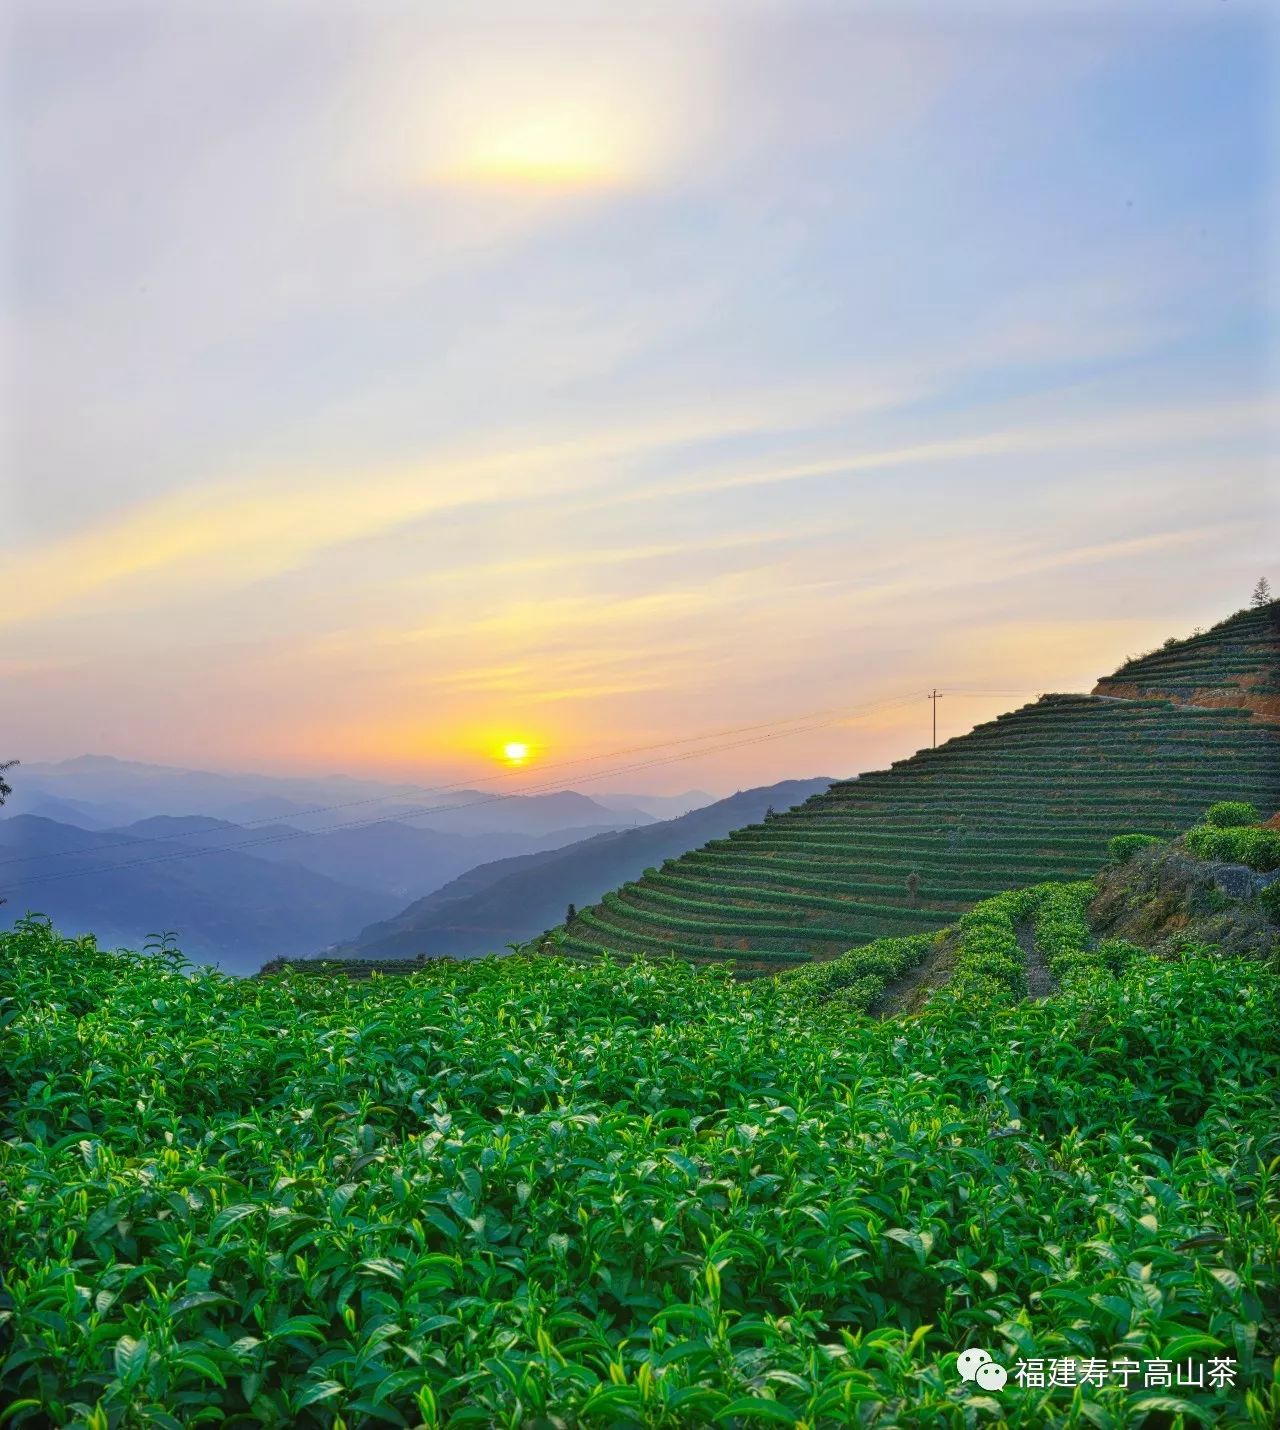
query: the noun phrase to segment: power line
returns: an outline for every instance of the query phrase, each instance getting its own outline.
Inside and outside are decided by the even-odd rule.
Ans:
[[[620,755],[674,747],[729,734],[749,734],[762,729],[773,733],[708,746],[661,759],[643,761],[578,776],[581,783],[688,760],[775,739],[823,729],[850,717],[901,707],[919,698],[916,693],[858,707],[827,707],[807,714],[640,746],[548,765],[544,769],[566,768]],[[342,822],[313,829],[296,829],[223,845],[204,845],[133,860],[58,873],[31,875],[8,887],[15,891],[32,884],[102,873],[218,853],[233,852],[324,834],[366,828],[383,821],[382,815],[370,819]],[[557,791],[560,781],[549,781],[510,793],[499,793],[453,804],[410,807],[396,811],[399,819],[454,812],[536,794]],[[155,843],[154,839],[136,838],[77,849],[66,849],[0,860],[0,866],[48,859],[95,855],[119,848]],[[326,813],[396,797],[393,793],[308,810],[301,813]],[[512,776],[518,771],[502,771],[490,777],[427,790],[442,793]],[[274,816],[239,825],[241,829],[276,821]],[[171,836],[167,842],[203,833],[195,829]],[[1027,693],[1026,691],[969,691],[965,694]],[[814,722],[816,716],[827,714],[830,718]]]

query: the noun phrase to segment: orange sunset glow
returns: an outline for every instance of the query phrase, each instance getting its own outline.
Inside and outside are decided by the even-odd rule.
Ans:
[[[930,732],[928,689],[949,688],[939,724],[953,734],[1045,689],[1084,689],[1129,653],[1213,618],[1268,553],[1256,492],[1276,423],[1259,332],[1229,320],[1264,279],[1249,208],[1259,202],[1239,87],[1169,111],[1199,114],[1190,151],[1176,126],[1113,123],[1127,149],[1102,156],[1077,139],[1095,85],[1112,82],[1118,112],[1139,103],[1123,77],[1144,61],[1124,27],[1086,29],[1070,65],[1054,65],[1036,26],[1007,25],[997,46],[886,14],[870,29],[804,6],[580,25],[505,10],[502,24],[340,8],[313,31],[281,11],[280,40],[297,60],[241,108],[221,103],[241,72],[242,21],[228,14],[195,60],[164,27],[124,51],[107,93],[80,85],[75,57],[44,72],[37,6],[11,128],[26,147],[12,196],[21,291],[8,289],[13,382],[0,598],[5,653],[0,718],[24,758],[66,759],[88,749],[172,764],[442,781],[593,778],[620,764],[639,789],[725,792],[793,775],[848,774],[916,750]],[[55,172],[95,222],[75,223],[33,176]],[[94,145],[115,132],[135,146],[109,163]],[[1170,92],[1215,85],[1189,61]],[[748,741],[715,733],[765,725]]]

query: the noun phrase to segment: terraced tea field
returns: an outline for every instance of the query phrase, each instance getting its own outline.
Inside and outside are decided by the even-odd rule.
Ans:
[[[1209,802],[1244,798],[1269,814],[1280,805],[1280,722],[1239,707],[1180,705],[1176,699],[1123,697],[1106,694],[1051,695],[884,770],[849,780],[793,809],[664,863],[580,913],[563,935],[562,949],[572,955],[674,952],[695,961],[734,959],[745,972],[831,957],[882,936],[908,936],[942,928],[978,900],[1025,884],[1087,877],[1105,860],[1107,839],[1116,832],[1138,831],[1167,837],[1192,824]],[[1276,678],[1276,606],[1235,616],[1209,633],[1160,652],[1114,678],[1169,679],[1171,696],[1203,679],[1222,691],[1236,674],[1257,691]]]
[[[1245,706],[1273,718],[1280,716],[1280,602],[1240,612],[1207,631],[1128,662],[1111,676],[1101,678],[1093,693],[1100,695],[1154,695],[1200,705]]]

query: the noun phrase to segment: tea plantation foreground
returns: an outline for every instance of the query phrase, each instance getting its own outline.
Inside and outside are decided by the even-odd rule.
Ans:
[[[1267,960],[1230,958],[1194,945],[1167,959],[1089,937],[1087,885],[1033,889],[977,909],[956,932],[954,979],[916,1016],[875,1021],[859,1010],[922,950],[915,939],[863,951],[863,961],[750,982],[675,959],[583,962],[530,956],[431,965],[406,978],[234,980],[62,938],[38,920],[0,938],[2,1061],[0,1397],[5,1425],[550,1426],[1269,1426],[1277,1423],[1280,980]],[[958,1353],[981,1345],[1012,1371],[1020,1360],[1230,1362],[1233,1378],[1217,1387],[1092,1385],[984,1390],[957,1372]],[[1017,950],[1031,938],[1054,972],[1054,996],[1027,1001]]]

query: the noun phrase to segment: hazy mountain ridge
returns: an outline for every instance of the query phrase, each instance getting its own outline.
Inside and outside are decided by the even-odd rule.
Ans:
[[[326,951],[327,956],[350,958],[386,958],[434,955],[476,956],[499,950],[508,942],[525,940],[563,920],[567,903],[588,904],[619,883],[639,876],[645,867],[727,834],[730,830],[763,817],[770,806],[780,811],[830,787],[831,779],[823,777],[746,790],[675,819],[637,829],[601,835],[552,853],[529,856],[469,872],[456,882],[457,896],[447,886],[410,905],[394,918],[369,926],[355,939]]]
[[[206,848],[230,848],[267,861],[295,864],[344,883],[409,899],[439,887],[474,867],[515,856],[557,849],[607,831],[615,826],[570,828],[534,835],[516,832],[456,833],[416,827],[400,821],[384,820],[357,826],[312,832],[278,824],[249,828],[207,816],[154,816],[116,832],[123,836],[181,840]]]
[[[427,788],[407,782],[384,782],[340,775],[319,778],[212,772],[121,760],[108,756],[84,756],[58,763],[24,763],[22,779],[5,808],[12,814],[42,813],[87,827],[118,827],[147,817],[205,815],[240,823],[274,819],[319,833],[333,825],[386,819],[460,833],[519,832],[538,836],[567,828],[611,828],[651,822],[654,816],[642,810],[602,804],[572,789],[530,794],[502,790]]]
[[[0,885],[9,902],[0,908],[0,927],[10,927],[29,910],[46,914],[66,933],[92,932],[104,943],[140,946],[149,934],[176,930],[182,950],[195,962],[214,962],[232,972],[246,972],[286,948],[302,952],[396,906],[395,897],[348,885],[295,864],[270,862],[238,851],[203,848],[192,858],[189,845],[171,840],[121,838],[118,832],[92,832],[28,814],[0,820]]]
[[[45,913],[67,932],[92,930],[109,943],[140,945],[153,933],[172,929],[187,956],[240,973],[252,971],[268,958],[300,956],[355,931],[477,866],[519,855],[551,851],[649,816],[615,814],[570,791],[516,807],[514,821],[531,827],[502,830],[430,829],[390,819],[358,820],[314,832],[276,821],[247,826],[208,814],[152,815],[111,829],[13,811],[16,799],[5,805],[0,834],[0,927],[7,927],[29,910]],[[96,806],[49,796],[44,805],[80,816]],[[545,829],[546,822],[596,815],[600,822]]]

